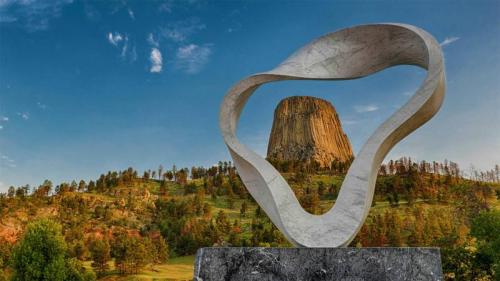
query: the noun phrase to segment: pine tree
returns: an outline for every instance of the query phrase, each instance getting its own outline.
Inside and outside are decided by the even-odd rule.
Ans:
[[[230,229],[231,228],[230,223],[225,213],[221,210],[220,210],[217,215],[216,220],[216,225],[220,232],[224,233],[228,233]]]
[[[91,241],[89,248],[91,256],[92,262],[92,266],[98,274],[100,276],[104,275],[109,268],[108,262],[111,260],[110,249],[110,245],[107,239],[95,238]]]
[[[245,202],[247,201],[243,201],[243,202],[240,209],[240,217],[245,217],[248,207],[247,203]]]

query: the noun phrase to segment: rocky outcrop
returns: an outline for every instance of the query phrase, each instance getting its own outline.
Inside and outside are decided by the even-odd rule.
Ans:
[[[303,96],[294,96],[282,100],[277,107],[274,114],[274,120],[269,141],[267,157],[272,160],[287,161],[292,161],[294,160],[311,162],[315,161],[323,167],[329,167],[334,160],[344,162],[353,157],[352,149],[349,141],[341,126],[340,120],[333,105],[327,101],[318,98]]]

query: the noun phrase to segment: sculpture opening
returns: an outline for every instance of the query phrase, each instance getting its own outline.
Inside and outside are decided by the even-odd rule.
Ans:
[[[344,178],[343,176],[347,171],[354,158],[353,152],[350,141],[343,129],[339,116],[332,103],[323,99],[307,96],[293,96],[281,100],[274,112],[274,119],[269,139],[266,158],[284,177],[292,188],[302,207],[311,214],[320,215],[331,209],[337,197]],[[314,177],[314,182],[310,172],[318,173]]]
[[[441,48],[435,39],[425,31],[413,26],[402,24],[373,24],[352,27],[328,34],[310,43],[295,53],[273,70],[251,76],[239,82],[227,93],[222,104],[220,114],[220,127],[226,144],[242,179],[246,187],[275,224],[292,243],[298,246],[313,247],[336,247],[348,245],[358,232],[367,216],[373,198],[375,182],[380,165],[390,149],[402,139],[432,118],[439,109],[444,98],[445,84],[444,63]],[[236,136],[236,130],[241,112],[248,99],[259,86],[268,82],[284,80],[343,80],[361,78],[395,65],[415,65],[427,70],[427,75],[420,87],[410,100],[378,127],[363,146],[350,167],[333,208],[323,215],[313,215],[304,210],[282,175],[266,160],[240,143]]]

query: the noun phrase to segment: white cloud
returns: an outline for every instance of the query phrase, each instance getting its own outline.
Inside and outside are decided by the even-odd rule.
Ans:
[[[137,59],[137,57],[136,46],[134,45],[130,53],[130,60],[132,61],[136,61]]]
[[[128,11],[129,17],[133,20],[135,20],[135,16],[133,11],[129,8],[128,7]]]
[[[163,3],[159,6],[159,11],[162,12],[171,13],[172,11],[173,1],[167,1]]]
[[[359,113],[361,113],[377,111],[380,108],[376,105],[372,104],[368,105],[360,105],[354,106],[355,111]]]
[[[460,39],[460,37],[446,37],[445,40],[440,43],[440,46],[443,47],[453,43]]]
[[[405,92],[403,92],[403,96],[405,96],[409,97],[413,95],[413,92],[407,91]]]
[[[0,130],[2,130],[4,128],[1,124],[0,126]]]
[[[0,166],[7,166],[5,167],[15,168],[17,166],[14,160],[9,157],[5,155],[0,155]]]
[[[160,12],[168,13],[172,13],[173,8],[175,3],[176,3],[175,0],[165,0],[164,2],[159,5],[158,10]],[[200,8],[202,3],[198,3],[202,1],[196,0],[184,0],[182,1],[177,1],[177,3],[182,4],[183,8],[185,5],[183,4],[187,4],[192,6],[194,6],[189,8]]]
[[[159,40],[155,39],[153,33],[149,33],[148,35],[147,42],[151,45],[155,47],[159,47]]]
[[[185,40],[186,38],[186,34],[182,33],[182,31],[174,29],[167,28],[162,31],[162,34],[166,37],[176,42],[180,42]]]
[[[46,105],[40,102],[37,102],[37,106],[41,109],[44,110],[48,107]]]
[[[342,125],[354,125],[359,123],[359,121],[355,120],[341,120]]]
[[[201,46],[194,44],[190,44],[188,45],[182,46],[177,49],[176,58],[176,67],[186,72],[186,73],[193,74],[199,72],[208,61],[210,56],[212,52],[211,48],[211,44],[206,44]]]
[[[129,48],[128,43],[128,37],[125,37],[120,56],[123,58],[125,58],[127,54],[128,46]]]
[[[46,1],[24,0],[0,0],[0,22],[5,23],[19,22],[27,30],[31,32],[48,29],[50,21],[55,18],[60,17],[63,7],[74,2],[71,0],[56,0]]]
[[[163,61],[161,52],[156,48],[152,48],[151,50],[150,57],[150,61],[152,65],[151,64],[150,72],[154,73],[158,73],[162,71],[162,67]]]
[[[136,46],[134,42],[129,42],[129,37],[118,32],[109,32],[107,36],[108,41],[113,45],[118,48],[122,48],[120,50],[120,57],[124,60],[128,59],[129,61],[133,62],[137,60]]]
[[[0,116],[0,121],[7,122],[5,121],[9,121],[9,118],[5,116]]]
[[[118,45],[124,38],[120,33],[116,32],[113,33],[109,32],[107,37],[109,42],[115,46],[119,46]]]
[[[176,22],[171,24],[164,28],[162,28],[160,34],[164,37],[175,42],[183,42],[187,40],[191,35],[198,31],[206,28],[206,26],[200,22],[199,18],[192,18],[185,20]]]
[[[22,118],[22,119],[27,120],[29,119],[29,113],[27,112],[20,112],[16,114]]]

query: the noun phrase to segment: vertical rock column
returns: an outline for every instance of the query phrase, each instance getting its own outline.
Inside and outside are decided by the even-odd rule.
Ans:
[[[304,96],[294,96],[282,100],[278,105],[275,111],[273,124],[268,147],[267,157],[271,159],[283,161],[303,161],[310,162],[314,161],[320,164],[321,167],[329,167],[334,160],[342,162],[346,161],[353,157],[351,145],[346,135],[343,131],[337,112],[331,103],[322,99]]]

